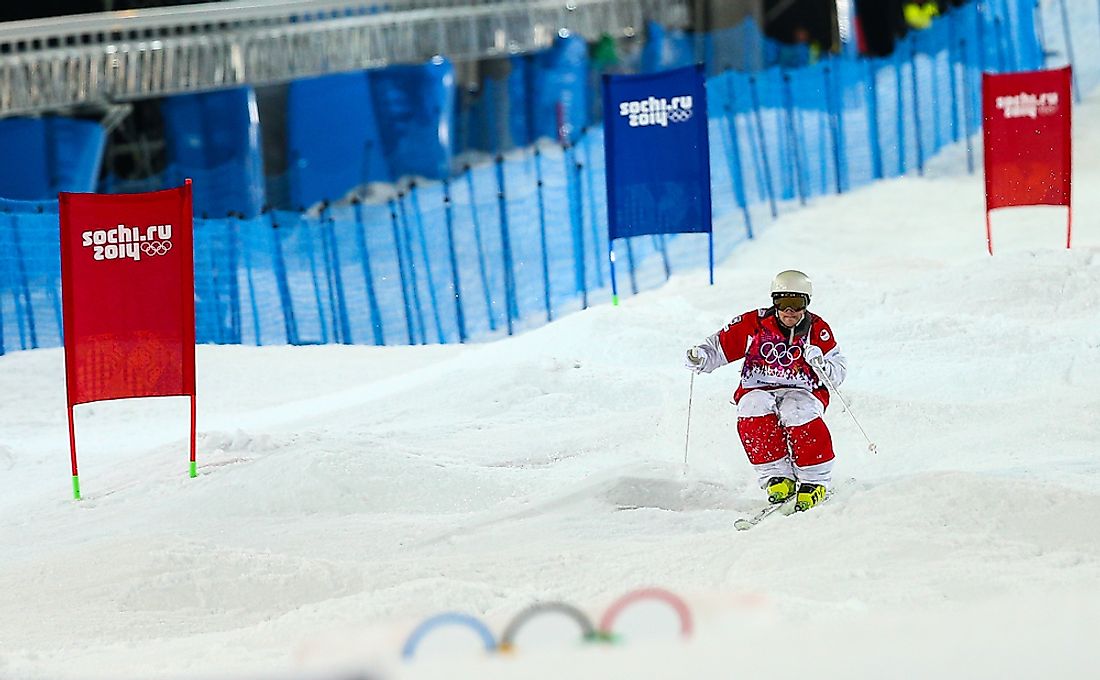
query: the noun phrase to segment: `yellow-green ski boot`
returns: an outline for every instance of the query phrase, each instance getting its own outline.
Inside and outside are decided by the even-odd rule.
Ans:
[[[800,512],[805,511],[822,502],[826,496],[826,487],[820,484],[802,483],[798,488],[796,504],[796,510]]]
[[[794,480],[783,477],[772,477],[768,481],[765,487],[769,502],[773,504],[783,503],[790,498],[796,493],[796,484]]]

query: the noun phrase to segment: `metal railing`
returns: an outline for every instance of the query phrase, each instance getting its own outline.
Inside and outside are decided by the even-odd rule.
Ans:
[[[453,0],[397,0],[387,3],[322,0],[311,2],[279,0],[252,1],[116,12],[0,24],[0,117],[252,84],[259,85],[324,74],[378,67],[394,63],[420,62],[439,54],[460,61],[545,49],[563,29],[593,39],[605,34],[621,37],[640,31],[646,19],[677,27],[687,24],[689,0],[476,0],[459,3]]]

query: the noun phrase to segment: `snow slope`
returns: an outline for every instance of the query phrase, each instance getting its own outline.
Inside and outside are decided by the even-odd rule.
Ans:
[[[506,341],[466,347],[199,347],[199,479],[186,476],[186,403],[170,399],[97,404],[77,409],[83,502],[70,501],[61,350],[43,350],[0,356],[0,678],[287,677],[341,666],[389,677],[749,677],[794,671],[816,677],[1027,677],[1086,671],[1100,660],[1092,634],[1100,620],[1100,379],[1100,194],[1100,106],[1094,97],[1076,112],[1076,219],[1073,250],[1064,246],[1064,211],[1042,208],[995,214],[996,258],[985,255],[981,179],[964,175],[961,148],[939,157],[928,175],[887,182],[786,214],[722,265],[711,288],[700,271],[612,308],[607,303]],[[737,534],[731,523],[762,502],[737,438],[729,398],[739,375],[734,367],[695,379],[688,473],[682,468],[689,375],[680,365],[683,351],[739,313],[766,304],[769,278],[788,266],[806,270],[816,280],[815,310],[830,321],[850,362],[844,393],[879,449],[876,457],[837,402],[826,414],[838,449],[837,480],[854,479],[824,508]],[[451,609],[479,615],[499,634],[511,616],[537,599],[563,599],[596,616],[631,587],[661,585],[687,597],[697,618],[697,637],[681,643],[666,610],[640,607],[618,647],[576,649],[559,621],[531,628],[514,657],[490,659],[454,650],[474,639],[442,634],[413,665],[396,660],[405,635],[424,616]]]

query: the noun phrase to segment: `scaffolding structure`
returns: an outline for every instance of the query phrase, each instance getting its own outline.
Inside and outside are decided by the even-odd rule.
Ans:
[[[385,2],[317,0],[249,0],[167,8],[111,12],[0,24],[0,117],[60,110],[243,85],[261,85],[326,74],[423,61],[439,54],[454,60],[472,60],[547,48],[559,32],[568,31],[593,39],[605,34],[617,37],[634,35],[648,19],[672,26],[685,26],[689,18],[688,0],[392,0]]]

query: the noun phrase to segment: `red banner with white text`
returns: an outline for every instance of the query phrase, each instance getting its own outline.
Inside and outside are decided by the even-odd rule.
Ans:
[[[105,195],[64,193],[60,195],[61,252],[64,332],[68,405],[131,397],[195,395],[195,334],[191,190],[190,183],[178,188],[142,194]]]
[[[195,326],[191,182],[187,180],[184,186],[159,192],[112,195],[61,193],[59,197],[63,319],[69,431],[74,499],[80,499],[73,409],[76,404],[134,397],[189,396],[191,417],[190,458],[191,476],[195,477]]]
[[[983,75],[983,107],[985,174],[987,217],[987,241],[990,241],[988,212],[1002,207],[1044,205],[1071,206],[1072,130],[1071,67],[1053,70]],[[1067,229],[1067,247],[1069,247],[1069,229]]]

